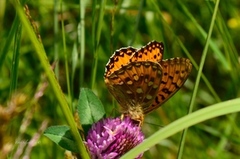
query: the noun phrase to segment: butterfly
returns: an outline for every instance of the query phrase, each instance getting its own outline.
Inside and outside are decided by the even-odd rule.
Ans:
[[[108,89],[118,102],[120,104],[122,116],[130,116],[132,120],[138,121],[141,125],[144,119],[144,115],[158,108],[180,89],[185,82],[189,75],[192,69],[192,65],[189,59],[185,58],[179,58],[179,57],[163,60],[164,46],[162,42],[153,41],[144,46],[139,49],[131,47],[122,48],[116,51],[110,58],[105,68],[104,80],[106,85]]]

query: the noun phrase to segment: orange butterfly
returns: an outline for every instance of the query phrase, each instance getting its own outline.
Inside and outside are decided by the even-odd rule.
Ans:
[[[162,60],[164,48],[163,43],[161,42],[152,41],[145,46],[139,49],[136,49],[132,47],[120,48],[122,49],[116,51],[110,58],[106,66],[104,77],[105,83],[109,90],[121,106],[121,113],[126,116],[130,116],[134,120],[138,121],[141,125],[144,119],[144,115],[159,107],[171,97],[175,93],[180,89],[188,77],[192,69],[192,65],[189,59],[185,58],[174,58]]]

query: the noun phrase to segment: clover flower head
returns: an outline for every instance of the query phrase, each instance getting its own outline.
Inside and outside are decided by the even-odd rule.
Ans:
[[[93,125],[91,129],[89,131],[86,140],[86,144],[88,147],[91,154],[91,158],[94,159],[115,159],[119,158],[124,154],[137,145],[143,141],[144,137],[144,136],[138,124],[136,124],[133,120],[128,117],[124,117],[124,120],[119,117],[114,119],[110,118],[103,119]],[[136,158],[139,159],[141,158],[143,154],[139,154]]]

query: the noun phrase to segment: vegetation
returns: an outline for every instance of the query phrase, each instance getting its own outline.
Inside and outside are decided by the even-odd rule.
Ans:
[[[75,108],[77,107],[81,88],[89,88],[96,94],[101,101],[105,109],[105,117],[114,117],[119,116],[118,105],[106,88],[103,77],[106,64],[114,51],[122,47],[132,46],[136,48],[140,48],[153,40],[164,42],[164,59],[175,57],[187,57],[192,61],[193,68],[189,78],[185,84],[171,99],[156,110],[145,116],[145,120],[142,129],[147,139],[144,143],[128,154],[127,158],[135,153],[146,151],[142,157],[146,159],[159,158],[167,159],[178,158],[204,158],[211,159],[215,158],[228,159],[238,158],[240,154],[240,129],[238,112],[240,111],[240,77],[239,52],[240,48],[238,44],[240,28],[240,1],[236,0],[220,1],[189,1],[185,0],[169,1],[144,0],[80,1],[73,0],[67,1],[57,1],[37,0],[33,1],[1,0],[0,5],[0,122],[0,153],[2,158],[64,158],[65,150],[47,138],[43,133],[48,127],[55,125],[68,125],[77,143],[77,149],[81,151],[82,158],[86,157],[86,152],[78,132],[81,127],[81,121],[76,128],[74,120]],[[189,126],[187,131],[181,131]]]

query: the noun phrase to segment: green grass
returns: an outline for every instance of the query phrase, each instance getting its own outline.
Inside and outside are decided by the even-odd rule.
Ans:
[[[78,100],[80,88],[85,87],[92,89],[102,102],[106,111],[106,116],[113,116],[119,113],[116,109],[117,105],[105,86],[103,78],[106,63],[115,50],[129,45],[138,48],[153,40],[163,41],[165,47],[164,58],[179,57],[188,57],[193,64],[193,69],[188,80],[180,91],[161,107],[146,116],[143,126],[143,132],[147,138],[144,143],[129,153],[127,158],[135,153],[141,152],[147,149],[143,158],[147,159],[158,158],[168,159],[175,158],[208,158],[235,159],[240,155],[239,124],[239,87],[240,83],[239,46],[240,19],[239,14],[240,2],[236,0],[228,1],[179,1],[174,2],[153,0],[147,1],[95,1],[49,1],[43,0],[27,1],[30,16],[24,16],[23,9],[16,0],[12,0],[0,5],[0,83],[0,121],[1,125],[0,132],[0,154],[4,154],[6,146],[10,144],[10,149],[5,157],[16,158],[26,156],[42,158],[64,158],[64,150],[42,135],[43,131],[48,127],[54,125],[69,125],[72,131],[84,158],[87,156],[72,115]],[[181,131],[189,126],[188,131]],[[193,112],[190,116],[186,114]],[[34,143],[33,147],[30,142]]]

